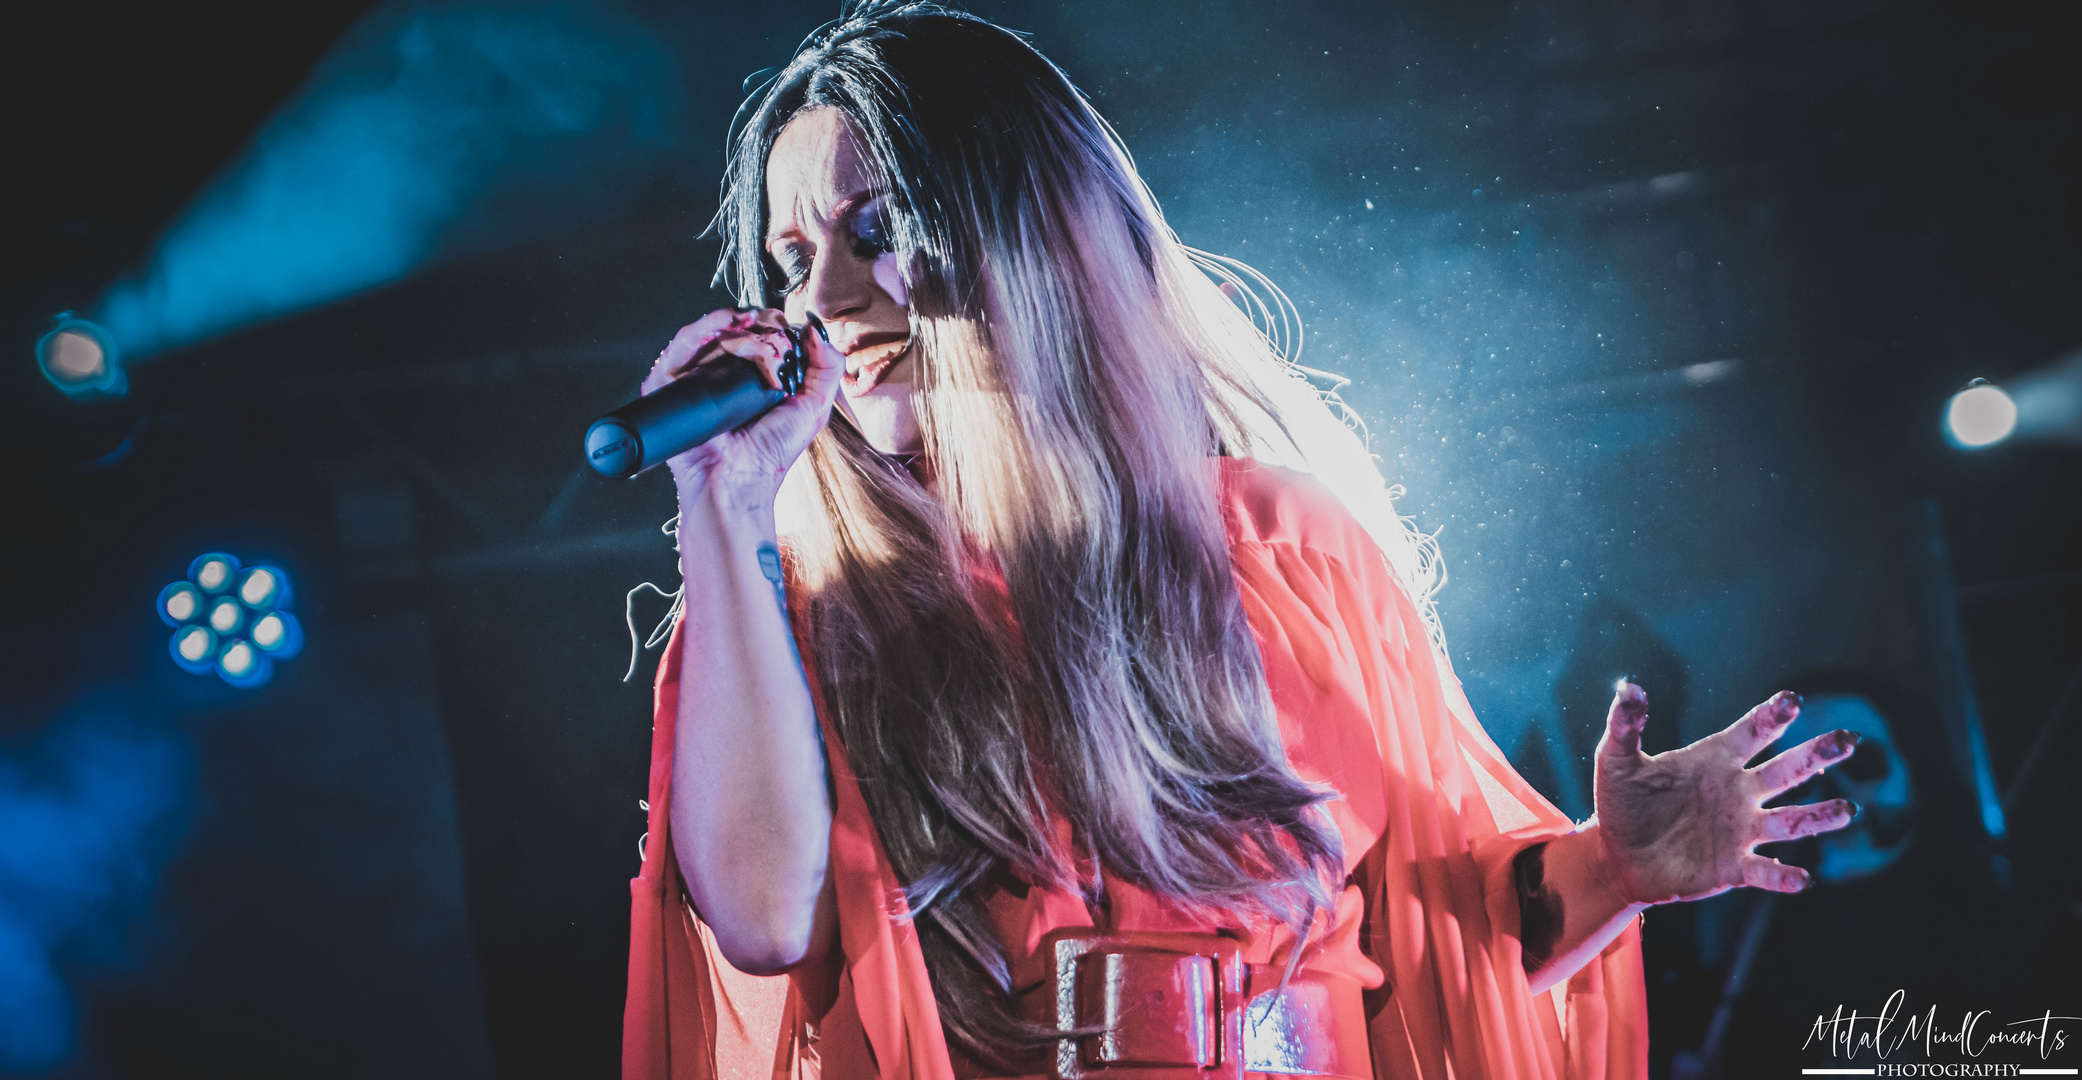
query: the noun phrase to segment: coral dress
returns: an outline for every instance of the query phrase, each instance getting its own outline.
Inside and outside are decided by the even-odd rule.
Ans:
[[[1299,776],[1342,793],[1327,805],[1343,838],[1349,877],[1334,920],[1325,912],[1297,964],[1300,971],[1361,986],[1374,1078],[1573,1080],[1647,1077],[1647,1024],[1638,927],[1630,927],[1600,956],[1551,993],[1531,993],[1522,966],[1511,858],[1530,843],[1570,831],[1573,823],[1520,779],[1475,719],[1458,684],[1429,643],[1421,616],[1370,537],[1328,489],[1304,475],[1246,460],[1219,459],[1220,490],[1238,591],[1260,650],[1286,753]],[[900,888],[835,732],[824,723],[835,801],[831,850],[840,944],[829,963],[766,979],[731,969],[686,899],[667,832],[679,663],[677,632],[659,667],[649,800],[649,857],[633,884],[632,938],[623,1053],[624,1080],[707,1080],[779,1076],[951,1080],[975,1070],[949,1053],[914,928],[902,917]],[[999,889],[980,898],[1018,973],[1032,968],[1043,935],[1055,929],[1222,931],[1240,938],[1251,963],[1285,964],[1294,941],[1283,926],[1208,926],[1125,884],[1109,880],[1105,911],[1045,887]]]

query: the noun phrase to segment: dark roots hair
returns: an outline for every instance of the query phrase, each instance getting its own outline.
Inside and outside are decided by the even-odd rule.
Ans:
[[[920,343],[921,425],[940,477],[941,498],[931,497],[841,423],[830,424],[808,453],[807,527],[790,538],[796,585],[809,591],[807,637],[827,702],[917,926],[947,1034],[972,1059],[1015,1072],[1058,1033],[1019,1019],[1005,946],[992,933],[975,894],[1007,873],[1105,904],[1102,873],[1196,909],[1279,918],[1302,935],[1344,871],[1338,835],[1284,755],[1254,636],[1237,593],[1207,457],[1238,445],[1238,408],[1270,409],[1240,373],[1251,364],[1279,370],[1279,359],[1170,232],[1116,136],[1059,69],[1011,31],[931,3],[867,4],[815,34],[740,115],[718,225],[725,248],[721,274],[745,303],[774,303],[777,275],[763,255],[766,158],[782,127],[806,108],[835,108],[849,121],[890,200],[893,246],[913,276],[911,318]],[[979,550],[1000,561],[1016,627],[978,596],[971,572]],[[1055,836],[1058,817],[1071,823],[1070,851]]]

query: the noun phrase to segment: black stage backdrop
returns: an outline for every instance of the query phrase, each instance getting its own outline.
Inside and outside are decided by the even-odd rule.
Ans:
[[[628,684],[624,592],[645,579],[675,588],[668,481],[604,482],[579,462],[583,424],[626,397],[672,331],[714,306],[712,215],[724,135],[746,76],[777,63],[835,9],[825,3],[222,5],[198,11],[90,4],[19,6],[7,16],[8,168],[0,506],[10,558],[0,650],[0,1073],[77,1077],[598,1077],[615,1071],[649,734],[649,652]],[[1881,807],[1859,850],[1788,852],[1834,880],[1769,905],[1744,892],[1646,917],[1656,1075],[1780,1075],[1848,1062],[1814,1034],[1817,1016],[1902,1002],[1945,1028],[2081,1013],[2082,882],[2073,858],[2082,622],[2082,450],[2038,441],[1956,450],[1940,434],[1943,403],[1974,376],[2002,382],[2082,347],[2082,112],[2064,6],[1879,0],[1541,0],[1058,3],[978,0],[971,9],[1031,34],[1119,128],[1185,242],[1254,263],[1292,294],[1308,332],[1303,364],[1340,372],[1407,513],[1440,537],[1451,578],[1440,600],[1457,667],[1486,726],[1533,783],[1576,816],[1590,813],[1588,758],[1614,676],[1637,674],[1654,702],[1651,748],[1706,734],[1781,685],[1870,701],[1890,735],[1844,774]],[[152,598],[216,549],[288,569],[308,645],[249,691],[175,668]],[[127,301],[139,347],[125,397],[75,403],[40,379],[31,352],[58,310],[110,311]],[[2075,1066],[2077,1021],[2063,1051],[1999,1045],[1973,1060],[1939,1043],[1926,1059]],[[664,605],[642,593],[634,611],[647,630]]]

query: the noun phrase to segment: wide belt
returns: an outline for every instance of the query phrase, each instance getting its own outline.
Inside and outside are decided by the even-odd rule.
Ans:
[[[1215,934],[1162,932],[1104,933],[1086,929],[1057,930],[1043,939],[1040,955],[1053,958],[1053,975],[1021,996],[1028,1017],[1067,1033],[1058,1043],[1050,1076],[1059,1080],[1240,1080],[1248,1076],[1369,1077],[1373,1076],[1360,987],[1339,976],[1297,972],[1282,985],[1284,968],[1245,964],[1238,941]]]

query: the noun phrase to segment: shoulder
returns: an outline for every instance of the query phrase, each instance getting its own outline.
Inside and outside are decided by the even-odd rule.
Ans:
[[[1331,488],[1309,474],[1248,459],[1217,458],[1219,473],[1218,492],[1231,547],[1241,544],[1290,545],[1348,559],[1360,555],[1377,560],[1380,554],[1371,537]]]

